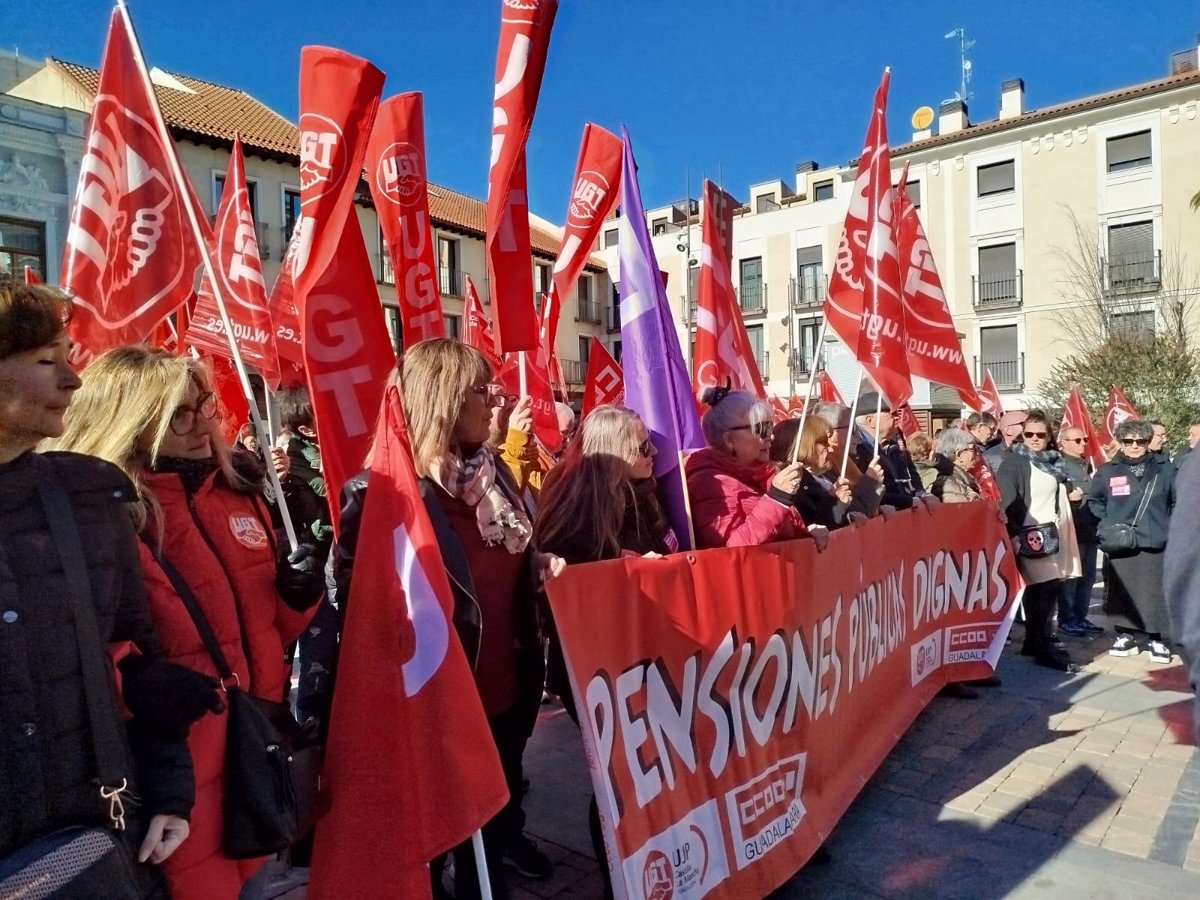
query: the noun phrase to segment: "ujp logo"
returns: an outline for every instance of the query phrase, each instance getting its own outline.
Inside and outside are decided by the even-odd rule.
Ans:
[[[577,227],[585,227],[593,221],[611,188],[604,176],[597,172],[590,170],[582,172],[574,188],[568,212],[568,224]]]
[[[302,206],[315,201],[330,191],[338,189],[345,177],[347,164],[342,130],[331,118],[315,113],[305,113],[300,119],[300,175],[302,195]]]
[[[421,187],[425,179],[421,155],[415,146],[407,142],[397,142],[389,146],[381,156],[375,175],[377,188],[381,194],[400,206],[412,206],[419,200]]]

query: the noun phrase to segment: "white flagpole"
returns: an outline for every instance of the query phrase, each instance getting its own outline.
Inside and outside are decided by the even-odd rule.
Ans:
[[[471,837],[480,889],[481,900],[492,900],[492,894],[489,875],[487,867],[481,830],[476,830]]]
[[[216,271],[199,223],[197,211],[192,207],[190,190],[176,154],[174,144],[161,113],[135,31],[124,0],[116,0],[143,85],[150,99],[160,140],[164,143],[168,163],[199,250],[203,267],[210,284],[230,347],[233,361],[247,399],[250,415],[258,433],[263,433],[264,429],[246,368],[238,346]],[[274,490],[285,531],[292,549],[296,549],[298,542],[284,495],[275,469],[268,459],[267,473]]]
[[[824,316],[819,333],[809,377],[805,391],[805,398],[796,439],[793,445],[791,459],[792,464],[798,461],[799,448],[809,410],[809,404],[817,372],[819,361],[824,354],[824,341],[828,325],[828,316]],[[789,329],[793,326],[789,323]]]
[[[519,383],[519,393],[521,397],[528,396],[527,377],[527,351],[522,350],[518,351]]]
[[[850,417],[846,443],[843,454],[840,478],[846,478],[846,475],[851,448],[854,442],[859,393],[856,387],[855,396],[850,408]],[[861,379],[861,366],[860,368],[860,381]]]

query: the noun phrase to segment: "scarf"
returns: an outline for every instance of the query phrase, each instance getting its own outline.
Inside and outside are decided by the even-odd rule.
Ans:
[[[186,493],[190,495],[200,488],[213,472],[217,470],[219,464],[215,456],[202,459],[190,459],[159,456],[150,471],[161,473],[173,473],[179,476],[184,486]]]
[[[478,528],[485,545],[490,546],[501,544],[511,554],[521,554],[529,544],[532,531],[529,520],[523,510],[513,505],[501,490],[497,482],[496,459],[488,445],[483,445],[465,461],[452,454],[434,463],[430,468],[430,478],[450,495],[459,499],[475,510]]]
[[[1064,484],[1070,481],[1070,477],[1063,464],[1061,454],[1057,451],[1049,449],[1035,452],[1022,442],[1013,442],[1011,452],[1028,459],[1033,466],[1054,478],[1060,483]]]
[[[1131,474],[1140,481],[1144,477],[1146,469],[1146,465],[1149,460],[1150,454],[1147,454],[1135,461],[1126,456],[1123,452],[1119,452],[1113,461],[1123,464],[1129,467]]]

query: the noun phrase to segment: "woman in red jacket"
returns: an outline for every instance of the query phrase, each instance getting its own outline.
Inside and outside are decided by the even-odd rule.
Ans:
[[[206,372],[200,362],[139,346],[114,349],[98,357],[83,373],[83,383],[68,413],[60,447],[98,456],[119,465],[135,484],[141,501],[141,560],[151,613],[167,659],[214,677],[218,673],[187,610],[157,559],[162,557],[176,569],[201,606],[242,689],[262,698],[281,700],[289,683],[283,648],[299,635],[322,588],[322,577],[297,558],[297,570],[277,548],[260,493],[261,470],[237,468],[215,422],[217,407]],[[188,741],[195,767],[196,799],[191,822],[191,838],[163,865],[175,900],[233,900],[264,860],[233,860],[222,854],[222,798],[227,719],[224,713],[206,716],[192,726]]]
[[[794,497],[801,484],[802,466],[795,462],[777,472],[769,457],[772,441],[772,418],[769,404],[748,392],[708,387],[700,399],[710,407],[703,417],[702,426],[708,447],[689,456],[685,468],[695,534],[699,548],[748,546],[805,536],[808,532],[793,507]]]

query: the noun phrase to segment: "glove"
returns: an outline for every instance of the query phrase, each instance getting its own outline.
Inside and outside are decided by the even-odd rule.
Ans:
[[[180,740],[186,738],[190,725],[207,713],[220,714],[225,708],[216,679],[159,657],[151,658],[135,654],[124,658],[118,665],[122,675],[123,694],[126,705],[136,718],[144,721],[146,727],[164,736]]]
[[[281,598],[288,607],[298,612],[308,610],[319,601],[325,588],[324,567],[317,548],[313,544],[300,543],[294,551],[284,554],[289,547],[285,542],[279,545],[281,558],[277,562],[276,588]]]

